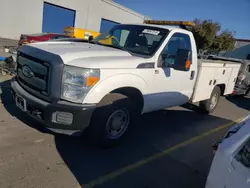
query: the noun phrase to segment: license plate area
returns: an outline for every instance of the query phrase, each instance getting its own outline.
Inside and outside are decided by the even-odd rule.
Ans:
[[[26,100],[17,94],[16,95],[15,100],[16,98],[16,103],[17,107],[19,107],[22,111],[26,112],[27,110],[27,105]]]

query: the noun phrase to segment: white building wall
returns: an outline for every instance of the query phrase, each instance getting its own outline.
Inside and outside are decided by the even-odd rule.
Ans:
[[[104,18],[113,21],[121,23],[142,23],[144,19],[144,16],[135,12],[116,3],[109,0],[0,0],[0,20],[2,20],[1,25],[0,33],[0,37],[5,38],[15,39],[19,39],[21,33],[22,34],[38,33],[42,32],[43,6],[43,1],[53,4],[67,8],[71,9],[76,10],[75,27],[84,28],[96,31],[100,31],[101,18]]]
[[[142,23],[144,19],[144,16],[139,14],[116,3],[109,0],[89,0],[92,1],[90,8],[89,18],[87,24],[87,28],[94,30],[99,31],[100,28],[101,18],[105,18],[105,19],[114,21],[120,23]]]
[[[19,38],[21,33],[36,33],[41,31],[42,29],[42,13],[43,2],[40,0],[0,0],[0,16],[1,24],[0,33],[0,37],[6,38],[17,39]]]
[[[239,48],[250,44],[250,40],[237,40],[236,38],[235,47],[235,48]]]

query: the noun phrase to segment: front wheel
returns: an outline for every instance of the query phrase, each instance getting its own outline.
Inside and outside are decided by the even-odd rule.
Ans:
[[[111,93],[104,97],[99,104],[92,117],[91,123],[88,129],[87,133],[92,142],[93,142],[100,147],[104,147],[105,148],[114,146],[120,143],[124,139],[126,133],[134,118],[134,114],[135,114],[134,110],[135,108],[133,104],[131,99],[124,95],[116,93]]]
[[[199,105],[201,109],[207,113],[212,113],[216,108],[218,104],[220,98],[221,92],[220,88],[217,86],[215,86],[211,94],[210,98],[204,101],[201,101]]]

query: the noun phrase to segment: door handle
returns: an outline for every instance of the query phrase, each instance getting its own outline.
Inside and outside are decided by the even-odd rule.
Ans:
[[[190,80],[193,80],[195,75],[195,71],[191,71]]]

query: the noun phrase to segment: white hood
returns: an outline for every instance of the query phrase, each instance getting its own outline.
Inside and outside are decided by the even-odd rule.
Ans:
[[[125,51],[109,47],[93,44],[88,43],[72,42],[43,42],[39,43],[33,43],[28,45],[51,53],[59,55],[62,59],[65,64],[79,67],[94,68],[136,68],[140,64],[146,62],[146,59],[139,57],[133,56],[129,53]]]

